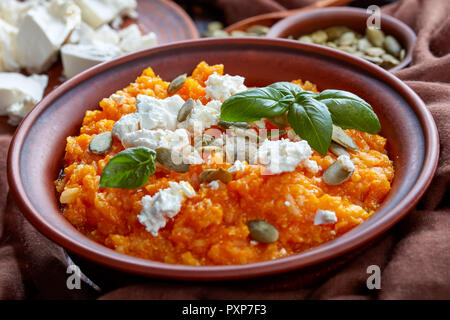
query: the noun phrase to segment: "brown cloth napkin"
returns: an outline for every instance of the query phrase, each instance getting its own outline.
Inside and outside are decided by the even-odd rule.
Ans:
[[[395,74],[402,79],[424,100],[435,118],[440,134],[441,152],[438,170],[430,188],[420,203],[409,215],[377,241],[354,253],[319,266],[261,279],[208,283],[169,281],[135,277],[113,272],[98,266],[81,266],[82,270],[102,289],[95,290],[84,281],[80,290],[68,290],[66,284],[68,263],[64,250],[44,237],[26,221],[9,195],[6,174],[6,156],[13,130],[2,118],[0,122],[0,299],[40,298],[73,299],[99,298],[106,299],[327,299],[450,299],[450,205],[448,188],[450,173],[450,45],[448,37],[450,33],[450,0],[404,0],[384,8],[384,12],[399,18],[414,29],[418,37],[411,66]],[[252,0],[252,14],[281,9],[290,4],[294,6],[297,1]],[[369,290],[366,285],[368,275],[366,271],[369,265],[378,265],[381,270],[381,290]],[[221,0],[223,6],[229,1]]]

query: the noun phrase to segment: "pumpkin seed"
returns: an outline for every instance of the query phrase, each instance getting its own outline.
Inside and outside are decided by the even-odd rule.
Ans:
[[[374,57],[378,57],[383,55],[384,53],[385,55],[385,50],[381,48],[376,47],[373,47],[366,49],[365,52],[367,55]]]
[[[250,33],[254,33],[262,36],[267,34],[269,30],[269,27],[262,25],[254,25],[250,27],[249,27],[246,31]]]
[[[232,31],[230,35],[233,37],[244,37],[249,35],[244,31],[238,30],[234,30],[236,31]]]
[[[329,148],[330,151],[337,156],[345,155],[349,156],[349,154],[345,148],[339,144],[335,142],[332,141]]]
[[[357,146],[353,140],[341,127],[333,125],[332,138],[333,141],[348,149],[353,150],[358,150]]]
[[[327,41],[328,37],[326,32],[322,30],[317,30],[311,34],[311,38],[314,43],[319,44],[323,44]]]
[[[283,114],[275,117],[269,118],[267,118],[268,121],[275,126],[281,129],[283,129],[289,126],[289,124],[287,118],[287,113],[285,113]]]
[[[198,148],[201,152],[206,153],[216,151],[221,151],[222,149],[222,148],[218,146],[214,146],[208,145],[210,146],[202,146]]]
[[[309,43],[313,43],[313,41],[311,37],[307,35],[305,35],[298,38],[298,40],[302,42]]]
[[[357,44],[358,50],[363,51],[367,50],[369,48],[373,46],[367,38],[363,38],[359,40],[358,40]]]
[[[383,59],[380,57],[374,57],[366,55],[364,55],[363,58],[368,61],[378,65],[381,65],[383,63]]]
[[[211,32],[210,37],[228,37],[229,35],[226,31],[222,30],[215,30]]]
[[[337,39],[342,36],[345,32],[351,31],[348,27],[342,26],[333,26],[335,27],[330,27],[325,29],[326,34],[327,32],[328,39],[329,41],[333,41]]]
[[[195,102],[193,99],[189,98],[182,106],[179,111],[177,116],[177,120],[178,122],[182,122],[185,121],[191,112],[194,106]]]
[[[224,130],[228,129],[231,127],[235,127],[239,128],[248,129],[250,128],[250,125],[248,123],[244,122],[232,122],[221,120],[219,120],[218,123],[218,127]]]
[[[182,87],[186,80],[187,76],[186,72],[185,74],[180,75],[173,79],[169,86],[167,91],[168,91],[169,94],[172,94],[176,92]]]
[[[252,239],[262,243],[272,243],[277,241],[279,236],[278,230],[274,226],[269,223],[262,220],[250,220],[247,224],[250,232],[250,236]]]
[[[385,36],[384,32],[380,29],[369,27],[370,28],[366,28],[366,36],[371,43],[375,46],[378,47],[382,47],[385,40]]]
[[[400,51],[399,58],[401,60],[403,60],[405,57],[406,53],[405,49],[403,49]]]
[[[207,169],[202,172],[199,176],[199,182],[201,183],[206,182],[210,182],[215,180],[219,180],[226,184],[228,184],[231,180],[232,182],[232,174],[226,170],[225,170],[221,168],[217,169]]]
[[[213,21],[209,23],[207,27],[208,31],[213,31],[220,30],[224,29],[224,28],[223,24],[219,21]]]
[[[399,64],[401,62],[393,56],[389,54],[384,54],[380,57],[383,59],[382,67],[388,69],[393,67]]]
[[[343,33],[338,40],[338,45],[341,46],[349,46],[356,43],[357,41],[355,33],[353,31],[350,31]]]
[[[89,145],[89,148],[91,152],[98,155],[103,154],[110,150],[112,146],[113,142],[113,140],[111,132],[104,132],[94,136]]]
[[[340,161],[336,161],[328,167],[325,171],[322,177],[325,183],[329,185],[334,185],[332,186],[338,185],[346,181],[352,176],[353,172],[353,170],[350,171],[345,168]]]
[[[384,41],[384,48],[391,54],[398,57],[402,48],[398,41],[397,41],[393,36],[387,35]]]
[[[176,156],[178,159],[182,159],[182,155],[177,152],[168,148],[160,147],[156,149],[156,160],[162,165],[168,169],[176,172],[185,173],[183,172],[188,172],[190,168],[190,165],[185,163],[175,164],[173,161],[172,156]]]

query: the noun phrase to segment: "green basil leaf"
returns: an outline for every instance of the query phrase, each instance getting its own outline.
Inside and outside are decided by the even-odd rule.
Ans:
[[[372,108],[368,103],[359,97],[347,91],[335,90],[325,90],[315,97],[315,99],[325,104],[328,108],[331,114],[334,124],[344,129],[354,129],[372,134],[376,134],[380,131],[381,127],[379,120]]]
[[[299,86],[295,84],[288,82],[277,82],[268,86],[268,87],[273,88],[281,92],[282,94],[287,95],[291,95],[295,97],[297,95],[303,92],[304,90]]]
[[[267,87],[263,88],[254,88],[233,95],[222,104],[221,111],[221,120],[236,122],[247,121],[253,121],[260,120],[261,118],[277,116],[287,111],[290,105],[296,98],[292,95],[285,95],[281,92],[271,87]]]
[[[149,176],[155,172],[155,163],[156,155],[155,151],[146,147],[135,147],[133,148],[129,148],[119,153],[107,163],[102,172],[99,187],[103,188],[105,187],[127,189],[138,189],[142,187],[147,183]]]
[[[332,119],[327,106],[311,97],[301,95],[298,99],[298,101],[291,106],[288,112],[288,119],[289,123],[297,135],[308,142],[311,147],[322,155],[326,155],[326,154],[331,143],[332,131]]]

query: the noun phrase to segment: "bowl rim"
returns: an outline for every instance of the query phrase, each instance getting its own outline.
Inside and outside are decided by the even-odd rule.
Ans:
[[[301,22],[307,20],[313,20],[318,17],[323,17],[336,15],[355,14],[362,16],[369,15],[365,9],[352,7],[342,6],[344,7],[336,7],[320,8],[298,13],[283,19],[274,24],[269,30],[267,37],[271,37],[280,38],[280,35],[288,28],[292,27]],[[415,32],[406,24],[397,18],[381,12],[381,17],[382,23],[386,22],[391,25],[401,33],[405,35],[406,42],[404,47],[406,54],[403,60],[396,66],[387,70],[390,72],[394,72],[403,69],[411,63],[415,43],[417,38]],[[342,51],[329,47],[335,51],[342,52]],[[314,44],[320,46],[322,45]],[[357,57],[359,59],[363,59],[358,57]]]
[[[249,278],[290,271],[321,263],[354,250],[388,230],[409,212],[419,200],[431,182],[438,164],[439,152],[439,138],[437,128],[431,113],[416,93],[399,79],[387,71],[371,63],[343,52],[331,50],[326,47],[307,44],[292,40],[248,37],[236,38],[222,39],[201,39],[178,42],[140,51],[103,63],[85,71],[64,83],[49,94],[32,110],[19,126],[11,142],[8,154],[7,173],[10,190],[20,210],[36,229],[53,241],[79,256],[116,270],[147,276],[183,280],[198,280],[205,281]],[[120,253],[92,241],[91,245],[80,244],[59,229],[54,227],[43,218],[27,196],[20,172],[20,159],[22,147],[28,134],[35,122],[47,107],[60,96],[86,79],[94,76],[112,67],[159,52],[197,46],[218,45],[223,46],[227,42],[231,44],[275,46],[290,49],[294,48],[348,62],[386,82],[408,101],[422,126],[426,148],[423,165],[415,184],[398,204],[361,234],[352,235],[337,245],[331,241],[301,253],[282,258],[241,265],[201,266],[193,266],[169,264],[134,257]]]

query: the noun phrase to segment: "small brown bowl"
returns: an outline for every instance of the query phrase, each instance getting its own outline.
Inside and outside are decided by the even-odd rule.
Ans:
[[[430,113],[420,98],[406,85],[390,73],[364,60],[320,46],[315,46],[289,40],[256,38],[230,38],[226,39],[206,39],[175,43],[131,54],[97,66],[84,72],[63,84],[51,93],[24,119],[12,141],[8,157],[8,178],[11,191],[19,207],[30,222],[45,235],[74,254],[112,268],[141,275],[188,280],[212,280],[245,278],[272,274],[296,269],[317,264],[352,251],[385,232],[409,212],[421,197],[432,180],[438,160],[439,148],[437,128]],[[396,172],[391,191],[378,210],[368,220],[339,238],[302,253],[279,259],[243,265],[211,266],[199,267],[167,264],[133,257],[116,252],[91,240],[73,227],[62,215],[53,183],[62,167],[67,136],[78,135],[86,111],[97,108],[99,101],[131,83],[149,65],[164,79],[171,79],[179,74],[191,72],[202,59],[210,64],[224,63],[226,73],[246,76],[247,86],[262,86],[278,81],[285,81],[301,78],[318,84],[320,90],[331,88],[351,91],[369,102],[380,118],[383,136],[388,137],[390,158],[394,161]]]
[[[272,26],[266,37],[285,38],[292,36],[297,38],[303,35],[309,34],[315,31],[329,27],[336,26],[345,26],[359,33],[364,34],[366,27],[366,22],[370,14],[364,9],[345,7],[335,7],[331,8],[325,8],[308,11],[293,15],[280,21]],[[381,28],[387,35],[391,35],[397,39],[406,52],[405,57],[397,66],[389,69],[390,73],[404,68],[411,62],[413,49],[416,40],[416,36],[413,30],[408,26],[399,20],[386,14],[381,14]]]

